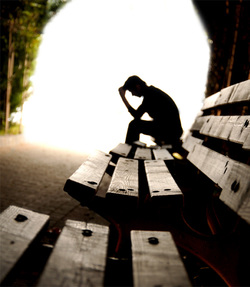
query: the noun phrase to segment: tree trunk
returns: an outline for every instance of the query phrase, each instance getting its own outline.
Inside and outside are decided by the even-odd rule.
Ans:
[[[28,63],[28,55],[27,51],[28,43],[26,45],[25,54],[26,52],[24,66],[23,80],[23,84],[24,92],[23,90],[22,95],[21,112],[21,116],[20,120],[19,133],[22,133],[22,129],[23,115],[23,109],[24,101],[26,100],[27,94],[27,87],[29,79],[28,74],[28,67],[27,69]]]
[[[14,20],[11,20],[10,24],[9,33],[9,47],[8,64],[7,83],[6,102],[5,122],[5,133],[7,133],[9,128],[9,124],[10,108],[10,102],[12,87],[12,80],[14,65],[14,46],[12,40],[12,36],[14,25]]]

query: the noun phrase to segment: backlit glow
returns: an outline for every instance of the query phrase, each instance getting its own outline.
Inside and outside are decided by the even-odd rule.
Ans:
[[[205,32],[190,0],[156,0],[104,0],[72,0],[61,10],[45,28],[37,60],[36,72],[33,78],[34,94],[24,106],[24,116],[25,134],[29,139],[66,148],[85,151],[97,148],[107,152],[120,142],[124,142],[128,123],[132,120],[118,93],[118,89],[130,75],[138,75],[149,85],[153,85],[163,90],[171,96],[179,107],[183,128],[187,131],[200,108],[204,95],[209,58],[209,49]],[[140,99],[130,97],[134,106],[138,105]]]

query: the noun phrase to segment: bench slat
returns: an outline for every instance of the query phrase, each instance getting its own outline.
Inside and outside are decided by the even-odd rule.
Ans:
[[[109,227],[92,223],[67,220],[66,224],[61,233],[47,264],[38,286],[104,286],[104,277],[107,253]]]
[[[214,133],[214,127],[218,125],[215,125],[218,124],[222,118],[220,117],[214,116],[210,116],[206,118],[206,120],[200,130],[200,133],[206,135],[210,135],[213,131]],[[217,123],[215,124],[213,123]]]
[[[26,209],[15,206],[9,206],[6,210],[1,213],[0,218],[0,283],[6,277],[11,270],[16,264],[26,250],[39,234],[41,230],[45,227],[49,220],[49,216],[44,214],[37,213]]]
[[[182,146],[183,146],[183,148],[189,152],[191,151],[196,143],[200,144],[204,143],[202,142],[204,141],[198,138],[193,137],[190,133],[186,138]]]
[[[142,231],[138,230],[136,231],[131,231],[132,251],[133,271],[134,285],[135,287],[160,286],[191,286],[184,266],[171,235],[170,232],[154,231]]]
[[[88,199],[94,196],[107,168],[112,156],[101,151],[97,151],[91,155],[70,177],[65,183],[64,190],[70,194],[71,196],[80,201]]]
[[[206,147],[198,144],[196,144],[191,152],[188,154],[187,159],[192,163],[199,169],[215,183],[218,184],[219,181],[223,175],[225,171],[225,170],[230,163],[231,161],[229,158]]]
[[[162,199],[162,197],[171,196],[182,196],[182,193],[179,188],[168,169],[163,160],[148,160],[144,162],[149,188],[149,190],[151,197],[155,199],[158,198]]]
[[[237,85],[237,84],[233,85],[232,85],[228,87],[222,89],[219,96],[216,101],[215,104],[215,106],[224,105],[228,103],[230,98],[232,95]]]
[[[222,139],[241,144],[244,144],[248,135],[250,132],[250,116],[210,116],[204,123],[200,131],[200,133],[206,135]]]
[[[138,167],[138,161],[136,160],[123,158],[119,158],[111,180],[111,182],[108,190],[106,196],[109,197],[118,195],[119,196],[125,196],[137,201],[137,200],[139,193]]]
[[[250,99],[250,80],[246,80],[238,84],[236,84],[236,86],[232,95],[229,100],[229,103],[245,101],[249,101]]]
[[[240,102],[249,101],[250,99],[250,80],[247,80],[240,83],[227,87],[205,99],[203,105],[202,110],[206,110],[220,105],[224,105],[230,103],[230,104]]]
[[[211,116],[211,117],[207,119],[200,131],[200,133],[206,135],[211,136],[225,140],[228,140],[232,130],[238,118],[238,116],[223,116],[225,117],[219,116]]]
[[[195,121],[192,126],[190,130],[193,131],[199,131],[202,127],[205,122],[211,117],[209,116],[200,116],[196,118]]]
[[[135,142],[134,140],[133,145],[140,147],[146,147],[146,143],[144,143],[139,140],[136,141]]]
[[[147,148],[144,148],[138,147],[136,150],[134,158],[135,159],[149,160],[152,159],[151,150]]]
[[[153,149],[153,153],[156,160],[174,160],[173,156],[170,153],[167,149],[163,149],[163,148],[161,149]]]
[[[115,156],[127,157],[130,151],[131,151],[132,145],[131,145],[124,143],[119,143],[115,148],[110,151],[110,155],[111,154]]]
[[[202,111],[203,110],[204,110],[214,107],[217,100],[220,95],[221,92],[218,92],[206,98],[205,99],[203,103]]]
[[[220,194],[220,199],[228,206],[243,217],[249,224],[250,222],[250,212],[249,208],[250,192],[250,182],[249,178],[250,174],[250,166],[236,161],[232,161],[228,164],[226,169],[222,177],[219,182],[219,184],[222,189],[221,196]],[[243,206],[244,201],[247,203]]]
[[[245,140],[246,142],[247,137],[250,133],[250,116],[239,116],[236,121],[234,125],[230,134],[229,139],[230,141],[235,142],[240,144],[244,144]]]

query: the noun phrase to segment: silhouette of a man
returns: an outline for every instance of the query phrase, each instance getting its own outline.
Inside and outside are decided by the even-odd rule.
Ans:
[[[137,76],[130,76],[123,86],[119,88],[119,93],[129,112],[135,118],[129,124],[125,142],[130,144],[139,139],[140,133],[152,136],[157,145],[170,144],[174,147],[180,145],[180,138],[183,132],[178,109],[175,103],[171,97],[159,89],[153,86],[147,86],[147,84]],[[144,97],[141,105],[140,105],[136,111],[128,102],[125,96],[126,90],[130,91],[133,96]],[[141,118],[144,113],[148,113],[152,120],[149,121],[141,120]]]

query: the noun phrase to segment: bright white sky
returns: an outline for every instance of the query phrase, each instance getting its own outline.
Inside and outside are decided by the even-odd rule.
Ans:
[[[39,50],[35,75],[33,80],[34,86],[34,94],[24,106],[24,122],[26,135],[30,139],[57,146],[84,151],[89,151],[97,148],[107,152],[120,142],[124,142],[128,123],[132,120],[118,93],[118,88],[123,85],[126,79],[132,75],[137,75],[150,85],[154,85],[169,94],[174,100],[179,108],[183,127],[187,131],[201,107],[204,95],[209,59],[209,49],[206,35],[199,19],[190,0],[118,0],[94,0],[90,1],[82,0],[71,0],[53,19],[45,28],[42,43]],[[133,102],[134,107],[140,102]]]

